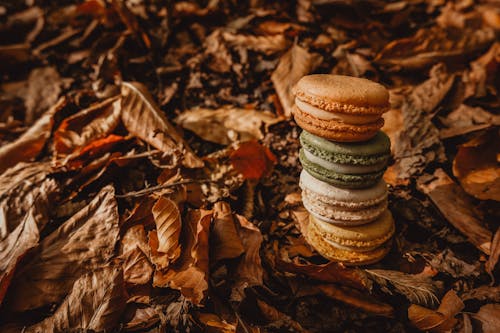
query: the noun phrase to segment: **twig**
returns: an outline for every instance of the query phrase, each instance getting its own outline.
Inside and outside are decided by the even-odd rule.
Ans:
[[[175,186],[193,183],[214,183],[216,182],[208,179],[199,179],[201,180],[193,179],[186,179],[188,180],[183,180],[175,182],[157,185],[142,190],[129,192],[125,194],[119,195],[115,195],[116,198],[120,198],[137,197],[143,196],[159,190]]]

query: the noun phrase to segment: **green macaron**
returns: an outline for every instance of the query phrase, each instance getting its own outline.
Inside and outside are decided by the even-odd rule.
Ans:
[[[300,137],[302,148],[299,155],[303,168],[316,178],[323,181],[340,187],[353,188],[363,188],[375,185],[381,178],[387,166],[387,163],[390,157],[390,141],[386,134],[380,131],[370,140],[362,142],[346,143],[330,141],[312,134],[304,130]]]

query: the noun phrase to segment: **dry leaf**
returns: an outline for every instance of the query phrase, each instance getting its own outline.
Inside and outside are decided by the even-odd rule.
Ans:
[[[45,113],[24,133],[15,141],[4,145],[0,149],[0,174],[10,167],[14,166],[20,162],[26,162],[37,157],[45,145],[46,142],[51,135],[54,114],[66,103],[66,99],[62,99]]]
[[[158,270],[163,270],[169,267],[170,261],[166,254],[158,251],[159,241],[158,236],[156,230],[153,230],[148,233],[148,240],[150,252],[150,258],[152,262]]]
[[[438,288],[436,284],[429,277],[407,274],[402,272],[378,269],[364,271],[368,273],[368,276],[381,286],[382,291],[391,294],[393,293],[389,287],[390,285],[395,291],[404,296],[412,303],[417,304],[431,306],[439,302],[439,301],[436,295]]]
[[[182,224],[179,209],[176,203],[169,199],[161,196],[156,202],[152,209],[152,213],[156,224],[158,241],[159,241],[157,251],[165,254],[170,261],[173,262],[180,256],[181,248],[181,244],[179,244],[179,240]]]
[[[263,237],[259,229],[250,222],[244,217],[236,214],[236,218],[239,223],[238,233],[242,243],[245,253],[236,267],[234,273],[235,282],[232,288],[230,299],[234,301],[241,301],[244,297],[244,290],[248,287],[255,286],[259,286],[263,284],[263,269],[260,256],[260,247],[263,241]]]
[[[157,287],[168,287],[180,290],[183,296],[191,301],[194,305],[199,305],[203,300],[208,287],[209,254],[209,243],[208,245],[210,227],[212,216],[212,211],[202,210],[189,211],[184,224],[182,241],[183,247],[181,256],[175,264],[169,266],[168,270],[164,273],[157,270],[154,276],[153,285]]]
[[[145,230],[144,225],[140,224],[129,227],[124,234],[121,238],[120,245],[120,253],[122,254],[129,251],[134,249],[137,247],[141,249],[144,253],[148,254],[149,244],[148,246],[148,241]]]
[[[151,327],[156,324],[160,321],[160,315],[158,311],[153,307],[140,304],[128,304],[126,312],[126,319],[124,327],[124,331],[141,331]]]
[[[32,326],[28,327],[23,331],[27,333],[40,333],[44,332],[63,333],[79,329],[87,331],[88,330],[99,332],[103,331],[110,332],[118,326],[119,319],[125,307],[126,300],[123,279],[123,271],[114,267],[106,267],[83,275],[75,281],[69,294],[53,315],[47,318],[41,322]]]
[[[54,134],[54,148],[57,154],[67,154],[72,152],[77,148],[86,146],[92,141],[108,136],[116,127],[119,124],[121,112],[121,101],[114,97],[93,105],[63,120]]]
[[[453,162],[453,173],[458,179],[463,189],[468,193],[482,200],[493,200],[500,201],[500,134],[498,129],[493,129],[476,137],[464,144],[460,146]]]
[[[221,260],[239,257],[245,251],[241,240],[238,234],[232,214],[231,207],[225,202],[221,201],[214,204],[213,211],[214,209],[214,219],[210,243],[211,259],[214,264]]]
[[[137,246],[136,247],[125,252],[120,256],[123,260],[122,266],[123,268],[123,277],[125,282],[132,284],[138,285],[145,284],[149,283],[152,277],[154,270],[152,265],[149,260],[148,256],[143,252],[144,251]]]
[[[224,145],[227,145],[237,140],[244,141],[255,139],[263,139],[262,129],[281,121],[269,112],[260,111],[253,109],[244,109],[228,106],[216,110],[197,108],[185,111],[178,116],[175,121],[184,128],[190,130],[205,140]]]
[[[268,36],[254,36],[250,35],[234,34],[226,31],[222,32],[222,36],[225,42],[231,46],[243,47],[253,51],[259,52],[268,55],[285,50],[289,45],[291,41],[287,40],[283,34],[279,34]]]
[[[203,162],[197,157],[185,141],[177,132],[175,128],[167,119],[163,113],[158,107],[144,85],[136,82],[123,82],[121,87],[122,103],[122,120],[126,128],[131,134],[140,138],[166,154],[171,158],[172,165],[176,165],[182,157],[183,166],[191,168],[198,168],[203,166]]]
[[[118,237],[118,211],[112,186],[107,186],[85,207],[64,223],[41,241],[36,253],[21,267],[16,272],[5,300],[5,304],[12,310],[18,312],[37,308],[51,303],[58,302],[70,291],[73,284],[84,271],[89,271],[108,264],[114,254],[114,250]]]
[[[320,65],[323,59],[321,55],[314,53],[309,53],[308,51],[297,44],[294,44],[280,59],[277,67],[271,77],[275,89],[285,113],[285,117],[290,117],[292,113],[292,109],[294,105],[294,96],[292,90],[299,79],[306,75],[311,73],[316,67]]]
[[[440,138],[445,139],[466,134],[472,132],[488,128],[492,126],[500,126],[500,115],[493,114],[486,111],[480,107],[473,107],[463,104],[459,106],[440,121],[447,127],[440,130]]]
[[[274,166],[277,162],[277,159],[271,151],[266,147],[260,144],[256,141],[248,141],[240,144],[239,147],[230,154],[230,161],[235,170],[241,174],[242,174],[245,179],[253,179],[257,180],[269,174]]]
[[[425,184],[421,179],[417,183],[418,189],[427,194],[443,215],[450,223],[469,239],[469,241],[486,254],[490,254],[492,233],[482,225],[480,217],[476,217],[475,208],[471,200],[467,195],[442,169],[437,169],[434,174],[434,179]]]
[[[197,318],[201,323],[204,327],[204,332],[211,333],[236,333],[237,329],[236,325],[231,323],[226,322],[225,320],[214,314],[208,313],[197,313]]]
[[[452,289],[445,294],[437,310],[432,310],[418,305],[412,304],[408,309],[408,317],[412,324],[420,330],[434,332],[451,332],[458,321],[454,318],[464,307],[464,304]]]
[[[300,324],[292,318],[265,302],[257,298],[257,306],[259,307],[260,311],[264,318],[271,322],[284,322],[282,323],[291,329],[286,331],[301,332],[307,333],[305,332],[309,332],[303,328]]]
[[[27,251],[33,248],[38,244],[39,236],[39,231],[35,219],[33,209],[31,209],[26,215],[22,222],[6,237],[0,241],[0,306],[2,302],[12,278],[17,264]],[[2,211],[0,211],[0,225],[6,225],[5,217]],[[4,228],[4,226],[0,226],[0,230]]]
[[[485,54],[469,64],[471,69],[465,72],[462,78],[463,83],[465,84],[464,99],[471,97],[478,98],[484,97],[490,94],[494,96],[498,96],[498,88],[500,84],[499,78],[500,64],[500,43],[496,41]]]
[[[494,40],[494,31],[491,29],[476,29],[470,28],[461,30],[455,29],[443,29],[437,26],[429,28],[421,28],[414,36],[393,41],[386,45],[380,53],[376,57],[375,61],[383,65],[391,65],[406,69],[417,69],[443,61],[449,61],[456,57],[462,57],[487,48]]]
[[[494,275],[493,273],[498,262],[500,258],[500,228],[498,228],[494,235],[491,246],[491,252],[490,256],[485,264],[485,268],[486,270],[489,274],[492,279],[492,283],[496,282],[495,281]]]
[[[500,330],[500,306],[499,302],[494,304],[487,304],[481,307],[479,311],[476,314],[472,315],[474,319],[479,320],[481,323],[482,333],[498,333]]]
[[[371,290],[372,286],[372,282],[368,279],[366,275],[362,270],[355,268],[349,268],[340,263],[333,261],[323,265],[309,264],[302,264],[294,262],[288,262],[278,259],[276,262],[276,268],[279,270],[299,274],[303,274],[314,279],[325,282],[332,282],[341,284],[361,290]]]
[[[500,303],[500,286],[490,286],[484,285],[477,288],[472,289],[461,294],[462,301],[472,300],[476,300],[480,301],[485,302],[485,301],[490,302]]]

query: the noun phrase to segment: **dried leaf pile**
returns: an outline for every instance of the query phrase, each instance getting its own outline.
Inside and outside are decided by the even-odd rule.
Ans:
[[[194,1],[116,0],[46,1],[8,1],[0,4],[0,312],[0,332],[413,332],[419,329],[434,332],[500,332],[500,303],[499,270],[500,244],[500,7],[497,1],[404,1],[299,0],[295,1]],[[392,139],[393,162],[384,177],[390,186],[390,206],[397,224],[396,241],[389,255],[379,264],[354,269],[320,258],[297,231],[308,215],[301,204],[298,183],[298,129],[291,118],[295,82],[310,73],[330,73],[364,77],[381,82],[390,89],[391,109],[385,116],[385,130]]]

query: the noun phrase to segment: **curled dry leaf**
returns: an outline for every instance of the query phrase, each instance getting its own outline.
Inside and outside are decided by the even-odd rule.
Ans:
[[[468,193],[479,199],[500,201],[500,134],[498,129],[493,129],[480,135],[466,143],[460,146],[453,162],[453,173],[458,179],[463,189]]]
[[[448,61],[456,57],[462,57],[465,55],[471,55],[488,47],[494,40],[495,32],[491,29],[476,29],[470,28],[461,30],[455,29],[444,29],[438,26],[428,28],[421,28],[414,36],[393,41],[386,45],[377,56],[375,61],[383,65],[391,65],[406,69],[417,69],[443,61]]]
[[[428,277],[408,274],[397,271],[376,269],[372,270],[364,270],[372,280],[381,286],[381,290],[392,295],[391,287],[397,292],[405,297],[412,303],[431,306],[439,302],[436,294],[438,291],[437,285]]]
[[[86,146],[92,141],[108,136],[116,127],[119,124],[121,112],[121,102],[118,98],[113,97],[91,106],[63,120],[57,129],[54,134],[54,148],[57,154],[67,154],[72,152],[77,148]]]
[[[263,284],[263,269],[260,256],[260,249],[263,239],[263,237],[259,229],[244,217],[236,214],[236,218],[239,223],[238,234],[242,242],[245,253],[236,267],[234,273],[235,282],[232,288],[230,299],[234,301],[241,301],[244,297],[244,290],[248,287],[255,286],[259,286]]]
[[[184,225],[183,235],[181,243],[184,245],[180,257],[174,265],[169,265],[167,272],[156,271],[154,276],[153,285],[157,287],[168,287],[180,290],[183,296],[194,304],[199,305],[203,300],[208,287],[209,254],[209,238],[210,226],[213,213],[207,210],[194,210],[188,212]]]
[[[460,105],[460,106],[448,114],[446,118],[442,118],[441,121],[446,127],[440,131],[440,137],[444,139],[462,135],[476,131],[486,129],[492,126],[500,126],[500,115],[493,114],[486,111],[480,107],[473,107],[463,104]]]
[[[221,33],[223,38],[230,46],[242,47],[254,51],[259,52],[268,55],[285,50],[290,44],[290,41],[285,38],[285,35],[281,34],[274,35],[268,36],[257,36],[238,34],[234,34],[226,31]]]
[[[495,303],[493,304],[487,304],[481,307],[479,311],[473,315],[473,318],[481,322],[482,333],[496,333],[500,331],[500,303]]]
[[[122,313],[125,308],[126,299],[123,278],[123,272],[119,269],[115,267],[106,267],[83,275],[75,281],[70,292],[63,302],[52,316],[35,325],[28,327],[23,331],[27,333],[37,333],[48,332],[61,333],[78,330],[102,332],[110,332],[116,328]]]
[[[213,260],[213,264],[225,259],[236,258],[243,254],[244,248],[241,240],[238,234],[232,214],[231,208],[228,203],[221,201],[214,204],[214,219],[210,242],[211,259]]]
[[[5,300],[10,309],[17,312],[33,309],[52,303],[59,302],[71,289],[73,284],[84,270],[92,270],[108,264],[114,253],[115,245],[118,239],[118,211],[116,202],[114,198],[114,190],[112,186],[105,186],[90,203],[41,241],[35,254],[17,270]]]
[[[176,165],[181,157],[183,158],[182,163],[185,167],[196,168],[202,167],[203,163],[195,154],[158,107],[145,86],[137,82],[123,82],[121,87],[122,103],[122,121],[129,132],[133,135],[140,138],[154,147],[167,154],[172,160],[172,164]]]
[[[123,261],[122,265],[123,269],[124,280],[128,283],[137,285],[146,284],[150,281],[154,271],[153,267],[147,255],[143,251],[142,249],[137,246],[134,248],[129,250],[121,255]]]
[[[263,139],[262,127],[267,127],[280,121],[281,120],[268,112],[260,111],[253,109],[242,109],[230,106],[227,106],[216,110],[196,108],[184,112],[176,118],[176,122],[186,129],[192,131],[203,139],[209,141],[224,145],[227,145],[237,140],[244,141],[255,139]]]
[[[252,179],[257,180],[269,174],[274,166],[277,162],[277,159],[271,151],[266,147],[260,144],[256,141],[248,141],[240,144],[237,149],[230,154],[230,161],[235,170],[241,174],[242,174],[245,179]]]
[[[490,94],[494,96],[498,96],[498,88],[500,85],[499,79],[500,63],[500,43],[496,41],[485,54],[474,61],[470,63],[470,69],[464,73],[462,80],[465,84],[464,99],[470,97],[479,98],[484,97]]]
[[[4,145],[0,149],[0,173],[20,162],[26,162],[38,156],[47,141],[51,135],[54,114],[66,103],[65,99],[63,98],[50,109],[46,112],[24,133],[15,141]]]
[[[311,73],[316,67],[320,65],[323,59],[321,55],[314,53],[309,53],[308,51],[297,44],[294,44],[280,59],[277,67],[272,74],[271,79],[285,113],[285,117],[290,117],[292,113],[292,109],[294,105],[294,96],[292,90],[299,79],[306,75]]]
[[[19,261],[26,252],[38,244],[39,236],[39,231],[35,219],[33,209],[31,209],[26,215],[22,222],[6,237],[0,241],[0,304],[1,304],[6,293],[11,280],[15,271],[16,266]],[[0,210],[0,224],[5,225],[6,223],[5,218]],[[0,226],[0,230],[4,228],[4,226]]]
[[[210,313],[200,313],[196,315],[198,320],[205,328],[205,332],[218,333],[237,333],[237,327],[234,323],[229,323],[217,315]]]
[[[490,254],[492,233],[488,229],[484,227],[480,219],[475,212],[475,208],[471,198],[441,169],[437,169],[434,174],[434,178],[429,182],[417,181],[417,188],[429,196],[431,200],[437,207],[446,219],[463,234],[480,250],[486,254]]]
[[[436,310],[432,310],[418,305],[412,304],[408,309],[408,317],[412,324],[422,331],[428,331],[438,333],[443,332],[449,332],[453,329],[457,322],[457,319],[453,318],[464,308],[464,304],[462,301],[453,290],[449,290],[444,296],[438,309]]]
[[[179,239],[182,225],[180,213],[177,204],[165,197],[161,197],[156,202],[152,209],[152,213],[156,224],[158,241],[159,241],[157,251],[165,254],[170,262],[174,262],[180,256],[181,250],[181,246],[179,243]]]
[[[302,264],[294,262],[287,262],[277,258],[276,267],[279,270],[299,274],[303,274],[314,279],[325,282],[333,282],[349,286],[361,290],[371,290],[372,286],[372,282],[368,279],[366,274],[362,270],[355,268],[349,268],[340,263],[333,261],[323,265],[307,264]]]

